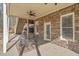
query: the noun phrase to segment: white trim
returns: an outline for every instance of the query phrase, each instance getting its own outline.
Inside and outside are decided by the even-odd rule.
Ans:
[[[19,19],[20,18],[16,17],[16,24],[14,30],[15,34],[17,29]]]
[[[8,29],[7,27],[8,31],[8,38],[9,38],[9,17],[6,15],[7,17],[7,23],[8,21],[7,25]],[[10,39],[8,39],[7,40],[7,44],[9,40]]]
[[[73,13],[73,40],[75,43],[75,13]]]
[[[62,40],[69,41],[65,39],[61,39],[63,38],[62,35],[62,17],[70,15],[73,15],[73,40],[69,40],[74,42],[75,40],[75,15],[73,11],[72,13],[70,13],[63,15],[60,16],[60,39]]]
[[[38,32],[37,31],[37,25],[39,24],[37,20],[35,23],[35,34],[38,35],[40,33]]]
[[[27,39],[28,41],[29,31],[29,22],[28,24],[29,20],[27,18]]]
[[[44,24],[44,40],[51,41],[51,22],[47,22],[45,23]],[[47,39],[46,36],[46,25],[50,25],[50,39]]]

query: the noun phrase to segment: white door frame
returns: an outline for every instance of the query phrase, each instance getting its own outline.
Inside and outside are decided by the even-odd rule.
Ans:
[[[44,40],[51,41],[51,22],[47,22],[45,23],[44,24]],[[50,39],[47,39],[46,36],[46,25],[50,25]]]

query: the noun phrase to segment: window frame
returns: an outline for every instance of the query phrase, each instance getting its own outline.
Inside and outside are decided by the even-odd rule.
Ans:
[[[51,22],[44,22],[44,40],[51,41]],[[47,39],[46,36],[46,32],[47,28],[46,30],[46,25],[50,25],[50,39]]]
[[[60,40],[71,41],[73,41],[74,43],[75,39],[75,13],[73,12],[71,13],[65,14],[60,16]],[[73,26],[72,25],[73,29],[73,39],[69,40],[65,39],[63,39],[62,34],[62,21],[63,19],[62,18],[66,16],[70,16],[71,14],[73,19],[72,20],[73,24],[72,22]]]

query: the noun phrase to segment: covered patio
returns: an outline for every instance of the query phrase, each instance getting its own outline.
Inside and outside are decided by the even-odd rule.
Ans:
[[[78,42],[78,38],[75,37],[75,34],[76,30],[74,30],[74,23],[72,23],[72,19],[73,20],[75,19],[74,16],[75,14],[78,18],[78,16],[77,12],[79,12],[77,9],[79,6],[79,4],[75,4],[65,3],[67,4],[61,3],[46,3],[48,4],[44,3],[34,3],[36,4],[31,3],[27,4],[25,3],[21,4],[23,3],[16,4],[18,3],[13,3],[11,4],[6,4],[4,5],[6,10],[8,11],[6,12],[5,10],[5,15],[7,19],[5,23],[6,23],[5,25],[7,30],[4,30],[5,35],[4,36],[8,35],[6,36],[8,37],[4,38],[4,42],[3,45],[4,43],[3,50],[4,48],[3,52],[7,54],[1,54],[4,55],[20,55],[18,56],[26,55],[33,56],[33,55],[37,56],[35,55],[41,56],[45,55],[49,56],[64,55],[62,56],[67,55],[69,56],[74,55],[79,55],[79,54],[76,53],[79,52],[78,47],[74,52],[73,45],[74,47],[76,42],[76,46],[79,47]],[[69,15],[71,17],[64,18],[65,14]],[[66,20],[66,19],[71,21],[67,21],[69,25],[68,24],[65,28],[66,22],[65,24]],[[61,19],[64,19],[64,21],[61,21]],[[71,29],[73,31],[67,31]],[[63,30],[64,28],[68,30]],[[77,19],[76,17],[76,19],[77,21]],[[79,31],[78,29],[77,31]],[[61,23],[62,22],[64,23]],[[75,39],[77,40],[74,40]],[[17,52],[14,52],[15,51]]]

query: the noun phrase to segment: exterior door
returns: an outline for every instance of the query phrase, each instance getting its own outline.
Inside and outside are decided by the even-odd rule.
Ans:
[[[51,22],[46,22],[48,23],[44,23],[44,40],[51,41]]]

